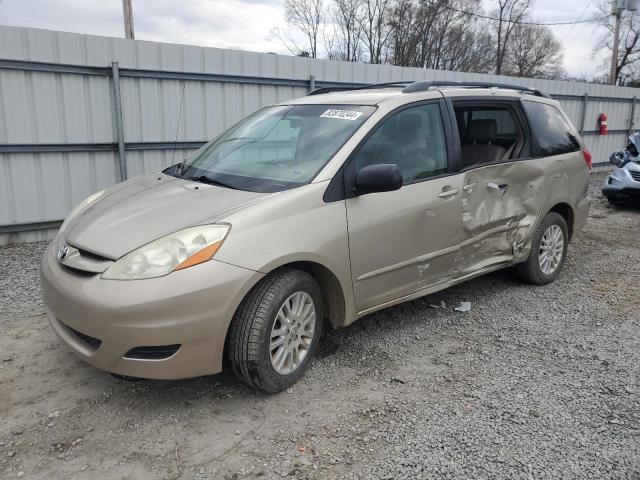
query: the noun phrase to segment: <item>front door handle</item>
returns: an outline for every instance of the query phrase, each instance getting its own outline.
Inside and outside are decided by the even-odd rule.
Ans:
[[[447,189],[449,190],[445,190],[438,194],[438,197],[441,198],[448,198],[456,195],[459,193],[459,189]]]

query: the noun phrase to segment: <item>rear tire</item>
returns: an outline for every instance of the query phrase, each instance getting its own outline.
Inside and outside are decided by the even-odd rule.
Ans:
[[[559,275],[566,259],[568,242],[568,229],[565,219],[559,214],[555,212],[549,212],[538,226],[533,235],[531,249],[529,256],[525,262],[516,265],[515,270],[517,276],[525,282],[536,285],[544,285],[554,281]]]
[[[308,366],[316,350],[322,329],[322,302],[321,291],[313,277],[301,270],[287,268],[275,271],[267,276],[252,289],[243,300],[232,320],[228,335],[227,349],[233,372],[238,379],[252,388],[271,393],[282,391],[294,384],[301,378]]]

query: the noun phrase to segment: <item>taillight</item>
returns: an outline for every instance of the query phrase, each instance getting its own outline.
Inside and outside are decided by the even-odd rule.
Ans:
[[[584,160],[589,170],[593,169],[592,168],[592,156],[590,152],[586,149],[585,148],[582,152],[583,154]]]

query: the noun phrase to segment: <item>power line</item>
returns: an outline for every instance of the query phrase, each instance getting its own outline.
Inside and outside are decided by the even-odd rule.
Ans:
[[[488,20],[509,23],[515,23],[524,25],[539,26],[548,26],[571,25],[594,22],[600,21],[611,17],[611,14],[593,18],[580,20],[580,19],[572,21],[554,22],[543,22],[525,21],[519,20],[501,19],[494,17],[464,10],[448,5],[441,5],[443,8],[470,16],[471,16]],[[436,4],[432,4],[433,6],[437,6]]]
[[[574,35],[569,43],[564,49],[568,51],[574,45],[575,41],[579,38],[578,33],[581,32],[584,27],[582,25],[576,32],[576,35]],[[593,4],[594,0],[590,0],[578,18],[579,21],[582,17]],[[569,30],[566,35],[568,38],[575,26],[574,24]]]

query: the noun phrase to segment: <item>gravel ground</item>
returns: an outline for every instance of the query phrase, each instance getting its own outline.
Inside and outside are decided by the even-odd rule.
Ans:
[[[604,174],[593,174],[594,204],[587,227],[572,243],[564,273],[556,283],[541,288],[521,284],[507,271],[495,273],[425,298],[380,312],[330,335],[339,348],[334,354],[317,360],[302,381],[287,392],[269,397],[246,389],[228,374],[177,382],[119,380],[78,361],[56,339],[47,325],[37,279],[37,262],[45,244],[39,243],[0,248],[0,478],[201,479],[292,478],[325,479],[640,479],[640,325],[637,289],[640,278],[640,208],[609,208],[597,191]],[[461,301],[470,301],[473,309],[465,314],[452,310]]]

